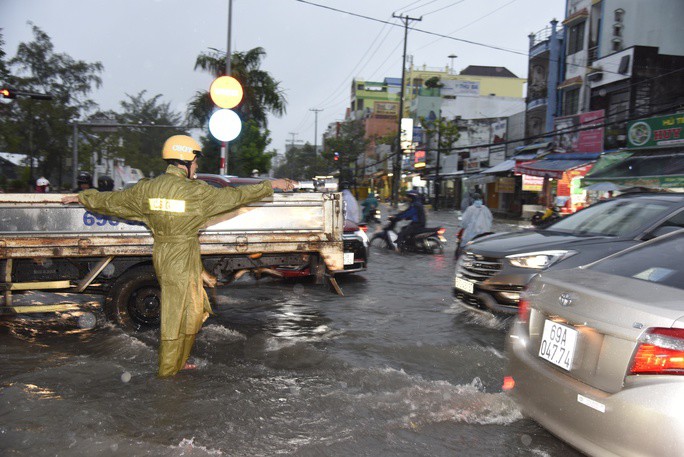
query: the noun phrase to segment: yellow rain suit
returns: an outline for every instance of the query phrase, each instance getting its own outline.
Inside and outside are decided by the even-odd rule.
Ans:
[[[169,164],[165,174],[153,179],[144,179],[129,189],[115,192],[102,192],[92,189],[79,193],[79,200],[87,209],[102,214],[145,223],[154,236],[153,263],[161,288],[161,340],[159,352],[159,377],[173,376],[183,368],[190,354],[196,335],[211,310],[201,277],[203,266],[200,255],[198,231],[212,217],[271,195],[273,191],[268,180],[256,185],[233,188],[215,188],[202,181],[188,179],[186,170]]]

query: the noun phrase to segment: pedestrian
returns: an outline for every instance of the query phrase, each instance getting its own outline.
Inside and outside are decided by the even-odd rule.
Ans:
[[[459,245],[463,247],[471,240],[482,233],[491,232],[493,218],[492,214],[488,207],[484,205],[480,194],[473,194],[473,204],[466,209],[462,216],[461,225],[463,229],[463,234]]]
[[[464,196],[461,201],[461,212],[465,212],[468,207],[472,205],[473,201],[473,199],[470,191],[466,191]]]
[[[63,197],[62,203],[81,203],[89,210],[102,214],[145,223],[154,236],[153,263],[161,289],[161,332],[158,377],[174,376],[179,370],[195,368],[188,360],[196,335],[211,311],[207,295],[203,287],[202,276],[204,272],[200,254],[198,232],[210,218],[272,195],[275,188],[287,191],[293,190],[295,182],[283,179],[269,180],[250,186],[216,188],[196,179],[197,157],[201,155],[201,146],[192,137],[176,134],[165,141],[161,155],[168,164],[165,174],[152,179],[142,179],[131,188],[119,191],[103,192],[92,189]]]

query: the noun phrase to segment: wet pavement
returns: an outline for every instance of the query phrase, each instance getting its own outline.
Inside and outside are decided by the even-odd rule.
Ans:
[[[238,456],[479,456],[567,456],[580,455],[528,419],[501,389],[505,366],[504,341],[507,321],[465,312],[452,296],[454,240],[458,220],[456,212],[442,211],[429,214],[429,225],[444,225],[450,242],[443,255],[400,254],[373,249],[367,272],[339,278],[344,297],[337,296],[327,286],[270,279],[254,280],[247,277],[217,291],[215,303],[216,316],[208,320],[199,336],[193,353],[199,368],[166,380],[156,379],[157,332],[127,333],[105,322],[93,296],[93,312],[0,320],[0,454],[4,456],[200,456],[211,455]],[[511,229],[516,221],[497,221],[496,231]]]

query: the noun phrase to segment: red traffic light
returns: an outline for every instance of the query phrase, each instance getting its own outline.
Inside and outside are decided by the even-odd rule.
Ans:
[[[1,89],[0,90],[0,94],[1,94],[3,98],[7,98],[12,99],[16,98],[16,93],[12,90],[7,88],[3,88]]]
[[[339,159],[339,152],[334,152],[334,161],[338,161]]]

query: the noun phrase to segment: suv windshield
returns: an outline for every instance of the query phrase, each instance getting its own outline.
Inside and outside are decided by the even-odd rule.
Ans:
[[[645,281],[654,282],[676,288],[684,289],[684,265],[682,261],[684,257],[684,231],[680,231],[677,235],[668,236],[638,248],[599,262],[589,267],[590,270],[595,270],[614,275],[638,279]]]
[[[668,203],[649,200],[623,200],[617,199],[591,206],[573,215],[567,216],[546,229],[577,234],[615,236],[622,236],[630,233],[658,219],[669,207]]]

